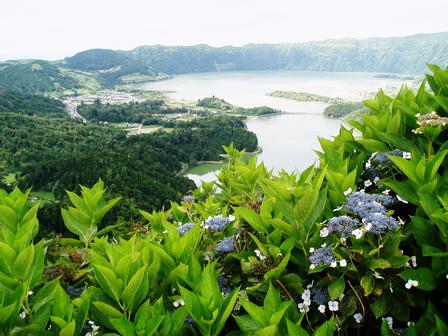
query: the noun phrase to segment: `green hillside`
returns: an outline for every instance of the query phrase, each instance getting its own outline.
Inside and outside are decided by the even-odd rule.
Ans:
[[[63,91],[67,89],[75,89],[80,87],[78,81],[71,77],[63,74],[56,65],[51,64],[50,62],[39,60],[31,60],[29,61],[13,61],[0,63],[0,87],[5,90],[28,94],[49,93],[59,91]]]
[[[435,34],[422,34],[404,37],[384,38],[373,38],[361,40],[351,39],[330,40],[293,44],[251,44],[241,47],[228,47],[216,48],[205,45],[189,46],[142,46],[131,51],[93,50],[84,51],[66,59],[65,64],[69,67],[82,70],[102,70],[120,66],[125,68],[131,65],[138,67],[146,67],[155,73],[175,74],[197,72],[239,70],[304,70],[327,71],[354,71],[369,72],[423,74],[427,63],[448,64],[448,33],[437,33]]]

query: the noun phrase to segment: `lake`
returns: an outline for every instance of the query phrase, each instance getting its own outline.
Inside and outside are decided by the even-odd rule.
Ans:
[[[296,170],[301,171],[316,161],[317,157],[314,150],[319,149],[318,136],[327,138],[337,134],[341,124],[340,120],[328,118],[321,115],[327,105],[319,102],[298,102],[287,99],[267,96],[266,94],[276,90],[305,92],[332,97],[338,97],[349,100],[361,100],[370,96],[380,88],[395,91],[403,84],[403,80],[391,78],[377,78],[373,73],[344,73],[301,71],[252,71],[248,72],[222,72],[187,74],[175,76],[171,79],[157,82],[145,83],[143,88],[150,90],[173,91],[167,95],[171,99],[193,101],[206,97],[215,96],[223,99],[235,105],[244,107],[267,106],[287,112],[279,115],[248,119],[247,126],[250,130],[256,133],[262,153],[258,155],[258,160],[264,161],[265,165],[277,172],[282,169],[291,172]],[[209,165],[191,170],[187,176],[194,180],[197,184],[202,180],[209,181],[215,179],[216,170],[222,166]]]

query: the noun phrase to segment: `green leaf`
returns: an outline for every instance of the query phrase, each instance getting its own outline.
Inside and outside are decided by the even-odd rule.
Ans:
[[[29,274],[31,270],[31,266],[33,265],[34,254],[35,250],[34,245],[29,245],[28,247],[21,251],[18,255],[13,267],[13,271],[15,275],[18,279],[24,280],[28,278],[30,274]]]
[[[369,259],[367,263],[369,268],[374,269],[384,269],[389,268],[391,267],[390,263],[386,260],[378,258],[379,259]]]
[[[110,305],[103,302],[97,301],[93,302],[93,304],[95,307],[110,319],[113,318],[121,318],[125,315],[114,307]]]
[[[264,309],[260,307],[246,299],[243,299],[239,301],[246,311],[252,318],[257,324],[259,328],[261,328],[269,325],[269,322],[270,318],[267,313]]]
[[[374,303],[369,306],[377,319],[380,317],[385,315],[390,309],[390,300],[388,296],[382,295],[384,296],[378,297],[380,298],[375,299]]]
[[[132,312],[134,312],[138,306],[145,299],[148,290],[148,286],[145,286],[145,282],[148,282],[143,280],[146,278],[147,270],[147,265],[144,265],[135,273],[126,286],[123,291],[121,296],[123,301],[130,310]]]
[[[420,268],[416,269],[407,269],[402,272],[398,274],[403,280],[407,282],[409,280],[415,280],[419,282],[416,288],[427,291],[431,291],[436,288],[435,279],[433,273],[430,269],[426,268]]]
[[[331,299],[334,300],[338,298],[343,294],[345,287],[345,282],[344,277],[340,277],[332,282],[328,287],[328,291]]]
[[[309,334],[300,326],[294,323],[287,319],[286,321],[287,323],[288,336],[309,336]]]
[[[332,336],[334,332],[334,328],[335,326],[334,321],[334,317],[332,316],[330,320],[327,321],[323,324],[315,331],[313,335],[316,336]]]
[[[72,320],[72,321],[65,325],[65,327],[60,330],[59,336],[73,336],[75,331],[76,325],[75,320]]]
[[[364,291],[364,295],[367,296],[371,294],[374,288],[375,281],[373,276],[370,274],[366,275],[364,275],[361,279],[360,284]]]
[[[133,323],[127,319],[125,318],[122,318],[118,319],[111,319],[110,321],[113,326],[121,335],[126,336],[134,336],[135,334],[135,328]]]

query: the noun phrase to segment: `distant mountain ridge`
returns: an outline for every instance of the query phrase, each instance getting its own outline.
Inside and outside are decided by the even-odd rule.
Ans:
[[[303,70],[326,71],[347,71],[421,74],[425,71],[427,63],[434,63],[444,65],[448,64],[448,31],[443,33],[423,34],[401,37],[358,39],[338,39],[291,44],[249,44],[242,47],[212,47],[207,45],[185,46],[141,46],[129,51],[117,51],[105,49],[96,49],[86,50],[64,60],[64,65],[70,68],[85,71],[105,71],[118,67],[122,70],[130,67],[137,72],[176,74],[196,72],[221,71],[233,70],[237,71],[258,70]]]
[[[59,61],[31,60],[19,60],[0,62],[0,88],[25,94],[74,94],[94,91],[106,87],[111,88],[123,84],[132,84],[163,79],[176,74],[202,72],[228,71],[295,70],[386,73],[422,75],[426,69],[426,64],[431,63],[446,66],[448,62],[448,32],[429,34],[421,34],[403,37],[358,39],[340,39],[291,44],[249,44],[242,47],[227,46],[218,48],[206,45],[186,46],[141,46],[129,51],[104,49],[90,49]]]

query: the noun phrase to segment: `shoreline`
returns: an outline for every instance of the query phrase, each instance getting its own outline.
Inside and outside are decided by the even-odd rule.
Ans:
[[[215,160],[217,161],[211,160],[206,160],[202,161],[197,161],[193,163],[187,164],[189,163],[182,163],[182,167],[181,170],[175,175],[178,176],[183,175],[185,172],[194,167],[203,164],[222,164],[226,162],[225,160]],[[246,157],[251,157],[261,153],[262,152],[262,148],[258,146],[256,150],[252,152],[245,152],[243,156]]]

